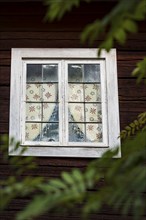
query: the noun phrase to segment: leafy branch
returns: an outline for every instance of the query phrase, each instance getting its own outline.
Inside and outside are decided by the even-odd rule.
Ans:
[[[133,70],[132,75],[137,77],[137,83],[140,83],[142,80],[143,78],[145,83],[146,83],[146,57],[143,57],[145,58],[141,61],[137,63],[137,67]]]
[[[139,130],[143,128],[144,129],[146,125],[146,112],[142,112],[144,113],[139,114],[137,118],[138,119],[136,119],[131,123],[125,127],[126,128],[122,130],[120,134],[121,139],[125,139],[130,137],[130,136],[135,134],[136,132],[141,131]]]
[[[135,219],[141,219],[141,217],[145,212],[145,205],[144,198],[142,194],[146,189],[145,179],[146,177],[146,173],[144,167],[144,162],[146,158],[146,142],[145,138],[146,134],[146,131],[145,131],[138,134],[133,140],[129,140],[125,142],[122,146],[123,155],[122,158],[113,161],[113,157],[118,153],[118,148],[113,151],[110,150],[105,153],[101,159],[96,160],[89,164],[86,170],[82,172],[78,169],[73,169],[71,173],[63,172],[60,178],[50,180],[48,183],[40,185],[40,189],[42,192],[33,199],[26,209],[19,213],[16,220],[23,220],[35,217],[44,213],[47,211],[56,211],[56,209],[62,210],[66,211],[66,209],[72,208],[76,205],[82,205],[82,215],[86,217],[93,212],[98,212],[100,208],[104,205],[112,206],[116,210],[121,210],[122,214],[128,214],[130,209]],[[102,180],[103,176],[106,184],[99,190],[93,191],[97,186],[98,182]]]
[[[8,154],[8,145],[13,146],[13,152],[17,151],[17,150],[20,145],[20,143],[15,141],[13,137],[9,142],[9,139],[7,135],[4,135],[0,137],[1,141],[1,146],[0,151],[2,155],[3,162],[8,164],[8,169],[10,169],[12,174],[14,175],[11,175],[7,178],[3,180],[0,180],[0,197],[2,200],[2,202],[0,202],[0,210],[4,210],[13,199],[19,196],[19,197],[23,197],[30,194],[38,189],[39,184],[43,182],[45,180],[41,177],[23,177],[21,176],[27,172],[27,170],[35,170],[37,167],[34,157],[23,157],[23,153],[28,149],[25,146],[21,151],[19,156],[11,157]]]
[[[48,18],[51,22],[52,21],[56,19],[60,20],[66,12],[68,12],[74,7],[78,7],[80,3],[81,0],[73,0],[69,1],[63,0],[45,0],[45,3],[48,7],[48,11],[47,11],[45,19],[48,20]],[[88,2],[92,0],[82,0]]]
[[[134,33],[138,31],[137,21],[144,20],[145,20],[146,10],[146,4],[145,0],[139,0],[141,1],[133,0],[129,1],[125,0],[121,0],[123,1],[119,1],[119,2],[111,12],[101,20],[97,20],[93,23],[88,25],[83,31],[81,35],[81,39],[83,43],[84,42],[88,40],[91,45],[99,36],[104,36],[105,34],[106,38],[103,41],[99,46],[99,50],[98,55],[100,56],[102,48],[103,49],[105,49],[108,53],[110,50],[114,45],[114,41],[116,41],[121,45],[122,45],[126,42],[127,36],[130,33]]]
[[[104,35],[105,36],[106,36],[102,43],[99,46],[98,55],[100,56],[102,48],[103,49],[104,49],[108,52],[113,46],[114,45],[114,41],[116,41],[121,45],[122,45],[126,42],[127,36],[129,33],[133,33],[137,32],[138,28],[137,23],[138,21],[145,20],[146,12],[146,1],[144,0],[133,0],[129,1],[125,0],[121,0],[110,13],[106,15],[103,19],[99,20],[98,19],[93,22],[93,23],[86,26],[81,35],[81,41],[83,42],[88,41],[90,45],[91,44],[97,39],[101,36],[103,40]],[[74,6],[78,7],[81,0],[75,0],[69,1],[63,0],[57,1],[45,0],[46,4],[49,6],[45,17],[51,21],[57,19],[59,19],[68,11]]]

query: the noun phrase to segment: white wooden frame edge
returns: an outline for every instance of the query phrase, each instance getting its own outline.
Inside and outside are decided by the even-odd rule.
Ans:
[[[61,157],[85,157],[94,158],[101,157],[104,152],[108,149],[113,149],[118,146],[120,147],[120,140],[118,137],[120,133],[119,113],[118,94],[117,71],[116,53],[116,49],[112,49],[108,54],[106,51],[102,51],[100,59],[105,59],[105,64],[106,72],[108,72],[107,76],[107,91],[108,113],[109,148],[104,147],[100,148],[91,147],[87,148],[78,147],[45,147],[47,146],[35,147],[31,146],[25,151],[24,156],[38,156]],[[20,113],[20,102],[21,100],[18,91],[21,91],[21,87],[22,85],[18,82],[22,82],[21,78],[22,68],[22,60],[27,59],[64,59],[62,58],[69,59],[75,58],[78,59],[97,59],[97,49],[72,48],[63,49],[59,48],[30,48],[26,49],[22,48],[12,48],[11,65],[11,75],[10,110],[10,120],[9,135],[19,141],[20,135],[20,126],[21,122]],[[9,155],[20,155],[21,150],[22,146],[19,147],[17,151],[13,152],[13,146],[9,146]],[[121,157],[121,150],[119,150],[117,157]]]

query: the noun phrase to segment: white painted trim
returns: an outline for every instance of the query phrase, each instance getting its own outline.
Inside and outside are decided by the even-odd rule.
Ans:
[[[19,93],[21,86],[20,84],[21,80],[22,66],[21,55],[20,51],[14,50],[12,50],[11,55],[11,78],[10,97],[10,114],[9,119],[10,117],[9,133],[10,137],[14,137],[17,141],[20,141],[20,98]],[[9,151],[10,153],[13,149],[13,146],[10,146]],[[19,70],[21,71],[18,71]]]
[[[71,157],[86,158],[97,158],[102,156],[108,149],[109,148],[96,148],[94,147],[82,148],[72,147],[74,148],[68,147],[39,147],[33,146],[35,147],[28,147],[24,154],[22,155],[25,156],[35,156],[52,157]],[[21,149],[22,151],[22,146],[20,146],[20,148],[15,152],[10,154],[11,156],[20,155]],[[120,157],[119,156],[119,155],[115,157],[116,158]]]
[[[106,59],[107,85],[107,91],[108,109],[108,122],[109,142],[109,146],[111,149],[117,147],[115,146],[120,146],[120,138],[118,138],[120,133],[120,129],[119,112],[119,108],[118,91],[118,87],[117,68],[117,63],[116,50],[111,50],[111,52],[107,54]],[[119,152],[119,157],[121,156],[121,152]]]
[[[22,101],[22,97],[24,97],[24,86],[25,76],[23,76],[22,63],[29,61],[29,63],[33,63],[64,62],[63,59],[66,63],[69,61],[74,60],[74,62],[79,62],[83,61],[90,62],[100,62],[102,70],[103,72],[105,68],[105,74],[101,77],[102,85],[102,103],[103,101],[102,110],[104,116],[105,114],[104,124],[104,139],[106,140],[104,143],[96,144],[96,149],[94,143],[84,143],[84,148],[81,144],[78,148],[73,142],[71,146],[62,147],[62,144],[65,145],[67,144],[67,138],[62,135],[63,139],[59,142],[53,143],[48,143],[44,142],[42,147],[40,143],[34,142],[23,142],[23,144],[31,145],[30,146],[25,153],[25,155],[40,156],[44,156],[77,157],[100,157],[106,150],[109,145],[110,149],[121,144],[118,138],[120,132],[119,123],[119,112],[118,97],[117,74],[116,51],[117,50],[113,49],[108,53],[103,51],[99,60],[97,57],[97,49],[93,49],[71,48],[65,49],[57,48],[53,49],[43,48],[38,49],[32,48],[26,49],[12,48],[11,73],[11,85],[10,108],[10,127],[9,131],[10,137],[14,137],[16,140],[21,141],[21,138],[24,139],[23,134],[24,129],[24,125],[22,125],[22,120],[24,117],[24,107],[25,106],[21,105]],[[64,105],[64,102],[67,101],[67,83],[64,83],[62,88],[60,83],[59,86],[60,106]],[[62,107],[61,107],[59,113],[59,120],[62,127],[63,125],[63,121],[67,121],[66,119],[67,115],[67,111],[61,111]],[[62,74],[66,74],[65,63],[63,66],[58,68],[60,72],[59,76],[62,82],[63,83],[63,78]],[[10,154],[13,155],[18,155],[22,147],[20,147],[17,152]],[[67,124],[63,128],[63,132],[67,128]],[[12,146],[10,146],[9,153],[12,149]],[[19,92],[23,90],[23,94]],[[64,97],[65,92],[66,93],[65,100]],[[121,157],[120,152],[118,157]],[[61,70],[63,67],[63,71]]]

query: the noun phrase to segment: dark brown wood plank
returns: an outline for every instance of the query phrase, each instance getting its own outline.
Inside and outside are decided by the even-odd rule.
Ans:
[[[9,2],[9,4],[5,2],[1,3],[1,7],[0,14],[2,15],[9,16],[20,15],[18,16],[25,15],[44,15],[47,9],[47,8],[43,2],[43,1],[38,3],[36,2],[32,3],[34,2],[15,2],[15,1],[12,3]],[[113,0],[109,2],[106,2],[106,8],[105,6],[105,2],[103,1],[99,1],[97,2],[94,0],[94,3],[93,1],[89,4],[85,2],[81,2],[80,7],[73,7],[73,8],[70,13],[73,15],[76,14],[82,15],[85,14],[97,14],[97,10],[95,10],[96,6],[98,10],[98,16],[101,15],[105,14],[109,11],[111,10],[111,9],[115,4]],[[104,11],[103,9],[104,6]]]
[[[76,48],[74,47],[80,48],[84,48],[89,47],[89,44],[87,43],[82,44],[78,39],[73,40],[71,39],[37,39],[39,40],[33,39],[14,40],[10,39],[12,40],[1,40],[0,43],[0,49],[3,50],[9,50],[12,48],[37,48],[35,47],[42,48],[51,48],[55,47],[62,48],[62,47],[67,48]],[[117,44],[115,46],[120,50],[129,50],[133,51],[137,50],[146,51],[146,40],[138,40],[137,42],[134,40],[136,39],[132,39],[128,41],[127,42],[124,46],[121,46]],[[96,41],[95,42],[91,48],[98,47],[99,45],[102,41],[100,40]],[[133,46],[134,44],[135,44],[135,46]]]
[[[47,213],[44,215],[40,217],[36,218],[36,220],[40,220],[41,217],[41,220],[46,220],[50,219],[53,220],[57,220],[64,219],[62,220],[74,219],[81,220],[81,216],[78,210],[74,209],[76,210],[66,215],[62,213],[56,213],[56,211],[53,215],[53,213]],[[111,214],[112,215],[106,214],[99,214],[95,213],[90,215],[90,219],[95,220],[118,220],[133,220],[133,217],[131,216],[123,216]],[[6,220],[14,220],[17,212],[15,211],[5,211],[0,215],[1,219]],[[142,217],[141,220],[145,220],[145,217]]]
[[[0,66],[0,86],[3,85],[9,85],[10,83],[10,66]]]
[[[61,30],[51,31],[52,30],[48,30],[44,32],[40,31],[31,32],[25,31],[26,32],[22,31],[16,32],[17,31],[8,32],[10,31],[2,32],[0,34],[0,40],[29,40],[33,39],[38,40],[42,39],[55,40],[57,39],[58,40],[62,39],[75,40],[79,39],[81,32],[79,31],[69,31],[71,32]],[[128,38],[129,40],[142,41],[146,42],[145,36],[146,38],[146,33],[138,33],[136,34],[131,34]]]
[[[135,79],[132,78],[128,79],[122,79],[122,78],[118,80],[119,99],[120,101],[124,100],[131,101],[129,100],[133,101],[144,100],[146,101],[146,87],[144,83],[138,84],[137,84]]]

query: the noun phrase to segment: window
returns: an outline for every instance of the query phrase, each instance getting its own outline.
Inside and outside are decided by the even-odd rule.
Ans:
[[[87,157],[99,157],[109,148],[113,148],[120,144],[119,135],[119,120],[118,97],[117,80],[116,57],[116,50],[112,49],[110,53],[103,52],[99,60],[97,57],[97,49],[12,49],[11,82],[10,126],[10,136],[20,141],[20,146],[18,150],[15,154],[19,154],[19,150],[25,146],[29,146],[25,154],[35,156]]]

